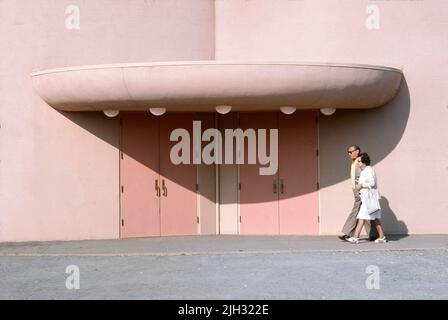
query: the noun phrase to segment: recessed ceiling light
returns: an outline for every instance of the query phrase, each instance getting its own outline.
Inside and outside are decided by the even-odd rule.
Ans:
[[[280,107],[281,112],[288,115],[292,114],[296,111],[296,107],[290,106],[284,106]]]
[[[160,116],[164,114],[166,112],[166,108],[161,107],[157,107],[155,108],[151,108],[149,109],[150,113],[156,116]]]
[[[336,109],[334,108],[328,107],[326,108],[322,108],[320,109],[321,113],[327,116],[329,116],[335,113]]]
[[[116,117],[119,113],[121,111],[117,110],[105,110],[103,111],[106,116],[109,117]]]
[[[217,107],[215,108],[218,113],[222,114],[226,114],[230,112],[232,108],[232,106],[226,105],[217,105],[219,106],[215,106]]]

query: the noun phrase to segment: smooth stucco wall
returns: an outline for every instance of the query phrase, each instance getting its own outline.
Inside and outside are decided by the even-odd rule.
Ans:
[[[51,108],[35,95],[31,86],[30,77],[31,72],[44,69],[79,65],[176,60],[208,60],[213,58],[214,44],[213,21],[215,4],[208,0],[171,0],[155,1],[133,0],[129,1],[89,0],[68,1],[64,0],[5,0],[0,2],[0,184],[0,241],[57,240],[104,238],[117,238],[119,234],[119,176],[118,139],[119,127],[117,119],[109,119],[100,113],[61,113]],[[65,28],[66,8],[70,5],[77,5],[80,10],[80,30],[69,30]]]
[[[282,61],[305,61],[374,64],[403,68],[405,79],[397,98],[387,106],[369,111],[339,111],[333,116],[320,118],[320,196],[321,234],[338,233],[352,204],[348,179],[347,144],[358,143],[371,154],[378,174],[384,199],[386,231],[402,233],[448,233],[448,203],[445,199],[445,182],[448,178],[446,132],[448,116],[448,35],[448,3],[444,0],[409,1],[327,0],[321,1],[279,0],[219,0],[215,2],[207,0],[137,0],[127,1],[5,0],[0,2],[0,215],[0,241],[109,238],[118,238],[118,121],[99,114],[61,113],[44,104],[31,88],[30,72],[44,69],[68,66],[113,63],[182,60],[206,60],[215,58],[219,60]],[[235,189],[223,188],[221,192],[221,223],[227,211],[229,219],[221,233],[236,233],[237,206],[232,203],[236,197]],[[65,9],[70,4],[77,4],[81,11],[81,30],[66,30],[64,23],[66,18]],[[368,30],[365,26],[367,5],[377,5],[380,9],[380,30]],[[224,185],[235,185],[237,171],[227,168],[232,172]]]
[[[446,125],[448,118],[448,19],[448,2],[444,0],[406,1],[330,0],[320,1],[268,0],[247,1],[241,0],[216,1],[216,59],[221,60],[342,62],[380,65],[401,68],[404,74],[404,81],[396,99],[384,107],[369,111],[339,111],[333,116],[320,118],[320,196],[321,234],[338,234],[352,205],[346,148],[348,144],[356,143],[371,154],[378,175],[383,196],[385,230],[390,233],[448,233],[448,202],[446,198],[445,182],[448,177],[448,150]],[[376,5],[380,10],[380,29],[371,31],[365,27],[367,5]]]

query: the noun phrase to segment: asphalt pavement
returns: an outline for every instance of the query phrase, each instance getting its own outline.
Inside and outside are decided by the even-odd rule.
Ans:
[[[209,236],[53,242],[17,243],[0,243],[0,299],[333,299],[448,299],[448,235],[390,236],[391,241],[385,244],[377,244],[367,241],[357,244],[344,243],[333,236],[308,237],[288,236]]]

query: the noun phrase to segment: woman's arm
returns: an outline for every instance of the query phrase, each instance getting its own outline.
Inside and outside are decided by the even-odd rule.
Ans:
[[[361,183],[356,186],[356,190],[360,190],[364,188],[371,188],[375,187],[375,175],[373,169],[370,167],[368,167],[363,170],[362,175],[363,175],[362,180],[360,177]]]

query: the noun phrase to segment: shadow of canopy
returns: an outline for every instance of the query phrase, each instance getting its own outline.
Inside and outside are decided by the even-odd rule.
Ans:
[[[382,160],[393,151],[400,141],[406,128],[410,111],[410,97],[409,90],[406,80],[403,76],[399,90],[395,98],[385,105],[377,108],[360,110],[352,109],[338,109],[336,113],[330,116],[319,116],[320,176],[320,188],[331,186],[349,178],[348,162],[346,154],[347,146],[351,144],[360,145],[362,149],[368,151],[371,156],[374,165]],[[120,129],[119,118],[106,118],[102,112],[89,112],[83,111],[75,112],[57,111],[62,115],[99,138],[118,149],[120,148],[119,141]],[[138,154],[127,154],[144,165],[147,165],[144,159],[140,159]],[[317,190],[302,189],[299,194],[290,195],[295,197],[312,192]],[[175,175],[166,177],[174,182],[179,181]],[[210,196],[210,200],[214,201],[214,192],[206,192]],[[261,198],[252,200],[258,202],[263,202],[267,200]],[[176,142],[170,142],[172,146]]]

